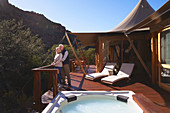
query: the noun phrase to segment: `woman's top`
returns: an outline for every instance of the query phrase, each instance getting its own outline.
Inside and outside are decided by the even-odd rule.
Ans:
[[[54,61],[55,67],[62,67],[63,66],[62,61],[62,54],[60,53],[58,54],[56,54],[54,58]]]

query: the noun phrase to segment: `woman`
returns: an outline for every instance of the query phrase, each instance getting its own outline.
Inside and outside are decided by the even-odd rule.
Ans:
[[[59,74],[57,75],[59,84],[60,87],[61,84],[61,78],[62,80],[61,75],[61,70],[63,65],[62,62],[62,54],[60,53],[61,51],[59,47],[56,47],[56,55],[55,55],[53,63],[50,65],[55,66],[56,69],[59,69]]]

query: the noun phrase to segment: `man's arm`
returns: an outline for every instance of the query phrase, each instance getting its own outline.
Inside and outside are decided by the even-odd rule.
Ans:
[[[62,59],[62,62],[65,61],[68,56],[68,51],[65,51],[64,55]]]

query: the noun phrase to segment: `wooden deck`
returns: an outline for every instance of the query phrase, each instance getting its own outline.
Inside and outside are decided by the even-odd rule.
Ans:
[[[143,97],[144,97],[148,98],[143,101],[151,101],[153,105],[152,107],[150,108],[155,107],[161,111],[163,113],[170,113],[170,93],[167,92],[157,87],[153,87],[151,83],[151,80],[146,76],[148,75],[135,75],[132,73],[131,79],[130,81],[124,80],[118,82],[112,85],[108,85],[100,82],[100,80],[96,81],[92,81],[85,79],[84,78],[83,73],[80,71],[82,70],[76,70],[76,72],[71,72],[71,80],[72,86],[71,90],[77,90],[98,91],[106,91],[123,90],[130,90]],[[89,69],[89,73],[91,73],[95,72],[96,69],[94,65],[91,65]],[[158,113],[156,112],[155,112],[153,113]],[[65,90],[64,88],[63,90]]]

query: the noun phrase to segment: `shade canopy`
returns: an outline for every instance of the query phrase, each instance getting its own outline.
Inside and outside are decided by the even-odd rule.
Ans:
[[[132,32],[137,29],[143,28],[146,27],[144,28],[148,27],[151,28],[151,32],[153,32],[159,30],[168,25],[170,25],[170,0],[168,1],[164,4],[164,5],[151,15],[147,18],[141,21],[141,22],[127,30],[126,32],[129,33],[127,32]]]
[[[149,16],[156,11],[149,5],[149,3],[145,0],[140,0],[138,4],[136,6],[131,12],[119,25],[114,28],[111,32],[116,31],[125,31],[134,26]]]
[[[105,39],[107,40],[108,35],[110,37],[108,38],[117,39],[124,38],[124,34],[123,33],[134,27],[136,28],[132,30],[136,32],[144,32],[148,34],[149,33],[144,31],[148,31],[150,30],[145,28],[148,26],[140,26],[140,29],[137,29],[139,28],[134,26],[136,26],[144,20],[148,18],[155,12],[154,10],[149,4],[146,0],[140,0],[138,4],[136,6],[131,12],[119,25],[109,32],[92,33],[71,33],[75,35],[76,35],[78,40],[80,40],[83,45],[87,46],[91,45],[95,45],[97,40],[106,38]]]
[[[71,33],[77,36],[76,38],[80,41],[81,41],[81,45],[82,44],[85,46],[95,46],[96,43],[99,38],[112,37],[121,38],[123,35],[123,33],[119,32],[100,32],[96,33]]]

